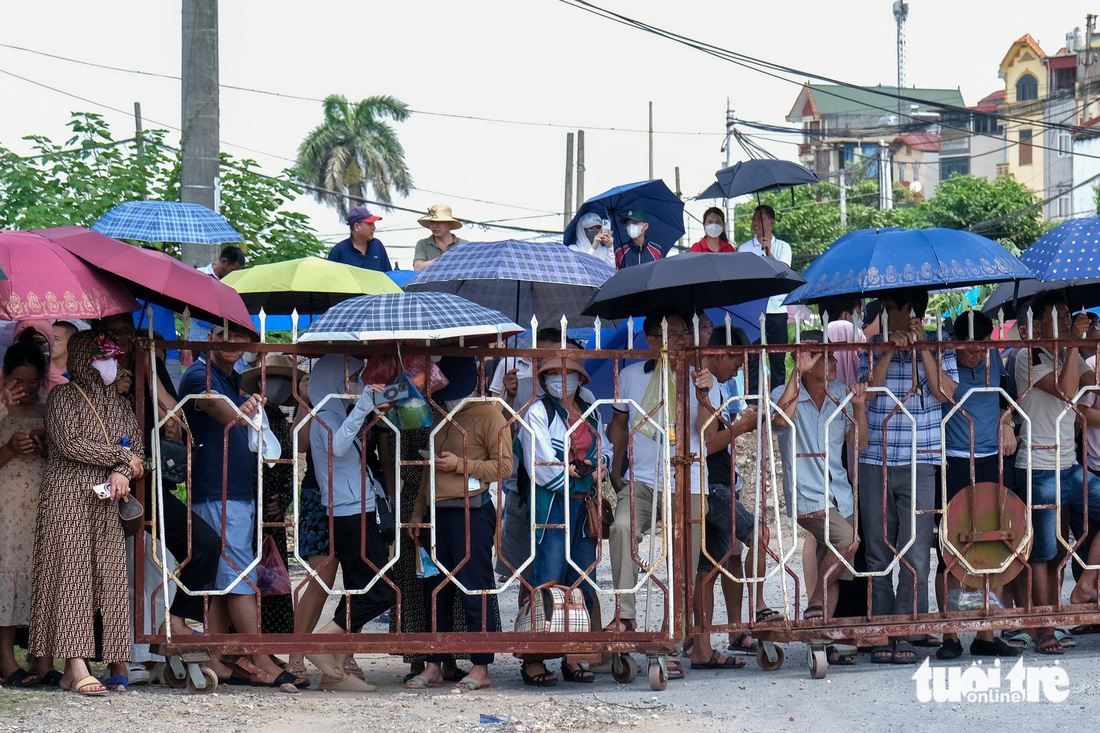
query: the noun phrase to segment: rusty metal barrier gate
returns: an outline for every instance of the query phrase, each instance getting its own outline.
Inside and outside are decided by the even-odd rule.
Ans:
[[[192,619],[209,624],[210,600],[228,594],[229,588],[186,588],[180,577],[194,557],[190,541],[192,514],[187,513],[187,555],[170,559],[164,531],[165,502],[174,500],[161,481],[151,488],[146,480],[147,520],[145,528],[155,539],[152,559],[159,581],[148,587],[144,553],[135,552],[135,642],[159,644],[165,653],[201,665],[202,654],[213,647],[227,654],[309,653],[338,653],[435,654],[504,652],[531,655],[592,654],[592,661],[609,663],[617,682],[633,681],[639,667],[628,653],[643,653],[650,659],[649,680],[653,689],[663,689],[668,679],[668,667],[687,636],[717,633],[736,634],[749,630],[760,642],[756,658],[763,669],[778,669],[783,662],[782,642],[803,641],[810,645],[809,663],[812,676],[823,677],[828,668],[824,647],[843,641],[863,645],[886,643],[886,639],[929,633],[1039,628],[1100,621],[1100,608],[1096,601],[1096,575],[1085,576],[1093,585],[1091,602],[1064,605],[1060,593],[1054,601],[1032,598],[1033,568],[1028,556],[1035,535],[1031,510],[1052,509],[1056,514],[1056,537],[1059,551],[1049,569],[1058,589],[1071,562],[1088,572],[1098,570],[1100,562],[1089,563],[1082,549],[1089,535],[1088,471],[1083,471],[1084,504],[1061,495],[1062,475],[1056,471],[1054,500],[1046,504],[1033,500],[1032,465],[1021,466],[1025,480],[1018,496],[1004,489],[1006,471],[1000,466],[996,481],[972,481],[979,485],[948,502],[946,478],[947,457],[939,452],[923,463],[944,469],[934,490],[942,501],[941,507],[917,506],[917,422],[906,405],[907,401],[929,399],[917,377],[917,361],[923,351],[941,360],[956,344],[932,340],[909,347],[914,379],[904,395],[881,386],[869,390],[868,398],[889,400],[891,404],[886,424],[913,424],[910,460],[901,468],[908,468],[911,512],[897,520],[910,526],[906,543],[896,548],[883,527],[883,536],[869,539],[882,541],[892,556],[886,567],[873,570],[857,566],[830,541],[830,524],[825,522],[825,554],[839,558],[829,574],[847,572],[867,587],[867,599],[860,613],[838,617],[829,609],[833,600],[826,582],[822,617],[804,619],[805,597],[797,553],[800,537],[798,504],[798,471],[808,465],[803,459],[820,459],[829,466],[832,451],[848,449],[826,443],[822,452],[798,454],[793,464],[791,496],[784,497],[773,442],[773,431],[785,430],[793,444],[798,431],[768,392],[763,368],[759,382],[748,395],[731,396],[718,403],[704,401],[699,417],[691,421],[692,401],[706,396],[692,386],[695,375],[708,357],[758,357],[766,364],[768,353],[820,354],[824,364],[838,353],[865,354],[870,367],[883,356],[880,344],[796,343],[771,346],[694,346],[648,351],[635,349],[632,335],[625,350],[603,350],[597,334],[595,347],[582,352],[592,371],[610,375],[610,390],[596,395],[575,424],[566,431],[563,439],[565,456],[585,419],[603,414],[609,423],[617,420],[620,439],[623,422],[627,422],[626,470],[618,500],[629,502],[618,523],[618,545],[630,547],[629,564],[601,541],[597,541],[595,562],[583,567],[571,557],[571,523],[541,522],[528,511],[527,546],[530,554],[517,563],[503,556],[503,527],[508,509],[507,471],[499,470],[490,488],[496,523],[492,552],[503,569],[499,582],[486,589],[466,588],[456,575],[470,558],[470,488],[464,494],[466,557],[449,568],[436,554],[437,520],[435,506],[437,454],[432,450],[427,457],[403,455],[402,431],[395,429],[389,414],[373,411],[364,424],[359,436],[376,426],[387,428],[393,439],[394,510],[399,519],[398,538],[382,564],[371,561],[365,540],[360,542],[360,559],[370,567],[373,575],[361,588],[341,589],[329,585],[295,548],[292,556],[307,574],[292,590],[296,607],[311,582],[317,583],[329,594],[350,597],[369,593],[377,587],[387,587],[394,597],[395,632],[265,634],[261,633],[205,633],[200,636],[163,631],[149,618],[167,615],[171,589],[204,599],[203,619]],[[706,442],[708,430],[733,427],[734,421],[722,410],[747,399],[759,404],[751,446],[758,463],[757,470],[742,476],[736,440],[730,440],[731,475],[713,483],[735,485],[740,479],[752,492],[752,548],[756,561],[739,573],[729,563],[739,552],[735,542],[718,554],[708,550],[705,490],[693,494],[693,472],[702,477],[700,490],[708,485],[706,461],[700,446]],[[499,397],[490,396],[488,389],[492,376],[486,363],[494,359],[556,360],[563,365],[569,355],[562,336],[561,344],[512,348],[497,343],[496,348],[402,346],[400,353],[392,346],[365,344],[284,344],[252,343],[247,347],[263,356],[271,352],[297,357],[318,357],[328,354],[343,354],[345,380],[357,376],[349,360],[389,356],[478,356],[478,390],[465,403],[491,403],[504,416],[504,427],[498,431],[496,450],[500,451],[515,438],[534,440],[527,412],[541,400],[534,389],[525,404],[513,405]],[[516,587],[529,595],[534,589],[526,577],[535,559],[537,530],[564,530],[566,562],[576,576],[571,588],[591,588],[597,598],[589,629],[547,632],[511,630],[517,607],[498,608],[502,629],[497,631],[492,602]],[[461,595],[478,597],[483,621],[481,628],[455,633],[432,631],[439,624],[439,610],[433,602],[423,630],[407,631],[402,613],[404,589],[393,578],[395,569],[411,549],[402,536],[410,529],[429,533],[428,550],[442,572],[445,584],[453,584]],[[950,610],[942,600],[937,611],[920,609],[928,599],[916,599],[921,585],[933,581],[917,577],[928,560],[908,554],[917,539],[917,525],[939,524],[947,506],[951,527],[941,526],[939,536],[947,572],[935,576],[934,583],[947,598],[950,584],[971,587],[979,596],[971,596],[967,610]],[[282,455],[268,465],[291,465],[294,472],[294,501],[285,521],[264,521],[258,512],[251,533],[255,546],[248,548],[250,562],[243,567],[233,566],[238,581],[254,591],[256,587],[249,575],[258,563],[263,530],[281,527],[296,532],[300,514],[302,444],[294,429],[292,456]],[[748,591],[748,621],[717,622],[693,600],[696,583],[707,589],[723,578]],[[1000,359],[996,352],[984,362],[987,384],[970,390],[958,403],[948,406],[948,414],[937,420],[942,437],[947,422],[959,412],[967,418],[973,446],[976,420],[967,413],[966,402],[984,391],[1003,395],[1007,407],[1001,418],[1013,413],[1022,417],[1021,441],[1031,441],[1032,420],[1020,405],[1037,387],[1030,386],[1012,399],[1001,385],[990,383],[990,359]],[[155,379],[150,380],[153,350],[165,347],[219,352],[241,347],[222,343],[154,342],[144,338],[136,367],[139,399],[161,399]],[[1082,355],[1098,355],[1100,342],[1058,340],[1055,332],[1055,340],[996,342],[997,347],[1021,349],[1029,384],[1041,350],[1053,359],[1056,373],[1063,357],[1060,349],[1072,345],[1081,348]],[[889,584],[892,592],[894,570],[907,571],[914,600],[912,609],[903,613],[873,613],[872,600],[875,581]],[[404,503],[411,494],[403,490],[402,469],[418,468],[429,472],[430,514],[419,523],[411,523]],[[642,399],[620,392],[624,360],[637,360],[646,366],[648,396]],[[642,438],[657,446],[653,487],[636,480],[635,450]],[[826,435],[834,421],[852,418],[852,395],[830,396],[832,408],[823,420]],[[171,419],[179,419],[185,404],[206,400],[226,400],[222,397],[192,395],[159,416],[155,426],[143,425],[143,430],[160,430]],[[1100,390],[1094,379],[1092,384],[1079,386],[1065,403],[1064,415],[1082,415],[1081,400]],[[564,492],[568,496],[571,476],[563,460],[535,462],[533,455],[524,455],[524,467],[531,477],[540,466],[558,466],[564,474]],[[638,597],[637,630],[600,630],[604,623],[617,628],[630,618],[623,613],[624,599]],[[295,380],[292,403],[317,421],[324,404],[311,405]],[[635,574],[634,584],[607,582],[605,560],[619,561],[618,574]],[[263,464],[262,449],[250,466],[257,478],[255,501],[263,505]],[[852,482],[856,528],[869,506],[860,506],[859,471],[855,471]],[[183,501],[192,510],[194,447],[185,439],[188,449],[188,490]],[[453,421],[461,406],[452,404],[430,430],[433,437]],[[595,437],[597,455],[614,454],[607,430],[601,429]],[[212,687],[201,683],[202,674],[193,666],[186,681],[193,691],[209,691]],[[1064,514],[1075,519],[1073,539],[1063,530],[1063,505],[1071,509]],[[333,392],[326,399],[356,403],[360,394]],[[703,570],[690,567],[693,561],[693,535],[697,535]],[[159,435],[152,441],[154,466],[162,463],[162,444]],[[1032,445],[1032,453],[1062,449],[1060,433],[1053,445]],[[758,621],[764,595],[777,613]],[[228,496],[228,467],[222,466],[222,498]],[[648,521],[637,522],[637,509],[648,502]],[[729,527],[737,527],[736,499],[730,505]],[[351,602],[345,605],[344,629],[351,625]],[[616,416],[632,405],[632,423]],[[364,478],[360,515],[364,517],[367,504]],[[536,488],[532,480],[527,501],[534,507]],[[335,527],[332,510],[327,513],[330,537]],[[333,473],[331,453],[325,466],[314,467]],[[266,390],[266,367],[262,367],[260,389]],[[694,322],[694,342],[699,343],[699,321]],[[470,437],[460,427],[464,451]],[[330,541],[328,562],[335,563],[334,549]],[[365,451],[361,457],[364,477],[368,471]],[[971,479],[975,479],[975,459],[970,459]],[[1013,588],[1014,606],[1003,588]],[[229,426],[225,428],[223,451],[229,440]],[[887,494],[884,485],[882,511],[886,511]],[[223,546],[221,559],[233,562]],[[330,445],[333,426],[325,425]],[[669,346],[666,323],[662,340]],[[828,501],[831,481],[825,482]],[[1015,584],[1008,582],[1010,574],[1017,577]],[[600,600],[605,601],[601,623]],[[182,672],[175,682],[183,685]],[[333,503],[330,482],[329,507]],[[222,528],[227,518],[223,507]],[[138,405],[139,421],[144,410]],[[606,509],[600,504],[600,519]],[[257,594],[258,606],[265,600]],[[1100,480],[1093,479],[1100,490]]]

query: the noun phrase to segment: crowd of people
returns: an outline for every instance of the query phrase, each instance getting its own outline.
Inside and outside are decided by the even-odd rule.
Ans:
[[[782,351],[761,361],[744,330],[714,326],[704,313],[671,310],[647,314],[642,327],[653,357],[614,367],[614,384],[599,379],[581,344],[554,328],[535,334],[542,356],[495,358],[491,347],[443,358],[413,357],[431,412],[419,426],[395,426],[396,405],[376,377],[392,357],[328,354],[315,359],[250,351],[251,336],[211,326],[204,336],[212,345],[178,374],[160,351],[140,384],[134,376],[140,353],[130,313],[90,323],[19,321],[4,355],[0,424],[0,491],[7,509],[0,523],[0,673],[9,687],[58,686],[85,695],[105,695],[148,679],[159,650],[134,646],[135,627],[187,637],[196,633],[345,635],[386,617],[393,634],[434,633],[465,640],[512,625],[529,631],[542,623],[627,634],[650,626],[635,597],[662,559],[639,550],[643,539],[669,531],[672,512],[684,509],[691,615],[704,631],[676,641],[667,669],[672,680],[692,669],[737,670],[760,643],[742,619],[765,626],[783,621],[791,609],[769,607],[764,585],[770,541],[765,499],[745,505],[738,441],[754,435],[763,472],[776,436],[786,520],[803,531],[804,620],[928,613],[931,590],[942,610],[963,586],[957,555],[939,552],[934,536],[950,501],[975,483],[991,482],[1032,501],[1033,542],[1018,550],[1030,569],[1003,583],[993,576],[992,593],[1003,606],[1059,605],[1066,538],[1089,565],[1100,565],[1100,543],[1090,542],[1100,517],[1100,424],[1094,353],[1052,339],[1100,339],[1096,317],[1070,314],[1062,295],[1043,292],[1020,310],[1037,344],[1001,353],[993,342],[994,323],[977,311],[960,316],[942,340],[926,325],[927,292],[903,289],[883,292],[875,303],[843,297],[820,307],[828,330],[805,332],[790,364]],[[207,664],[223,685],[309,687],[311,662],[324,691],[374,691],[351,653],[225,655],[214,649]],[[406,653],[405,687],[420,690],[452,683],[463,692],[491,687],[494,654],[472,644],[469,653]],[[581,218],[575,250],[624,267],[661,257],[647,237],[647,212],[635,208],[623,216],[632,240],[616,249],[605,220]],[[1025,648],[1056,655],[1074,641],[1063,630],[1043,627],[1004,634],[981,630],[969,647],[974,656],[1015,656]],[[918,646],[937,646],[940,660],[962,655],[960,638],[949,634],[854,638],[875,663],[914,664]],[[329,258],[361,267],[389,269],[385,248],[373,237],[376,217],[361,206],[348,213],[350,235]],[[592,683],[597,672],[581,657],[526,653],[520,666],[523,684]],[[450,207],[439,205],[419,220],[432,234],[416,244],[418,270],[461,242]],[[754,238],[737,249],[790,262],[790,246],[772,235],[775,213],[763,205],[753,215]],[[287,568],[295,554],[308,563],[308,577],[290,593],[270,591],[260,569]],[[733,252],[720,209],[710,209],[695,251]],[[181,585],[134,584],[134,561],[144,551],[146,565],[166,564]],[[1097,572],[1077,567],[1070,604],[1097,603]],[[715,585],[720,583],[731,634],[725,652],[714,647]],[[787,343],[787,312],[778,301],[768,304],[767,342]],[[515,574],[522,577],[519,609],[502,608],[495,590]],[[208,273],[219,278],[244,264],[243,253],[228,247]],[[127,506],[143,506],[146,531],[133,540]],[[856,656],[836,644],[828,649],[830,663],[855,664]],[[133,619],[134,592],[143,592],[148,619]],[[606,548],[612,584],[595,580]],[[341,598],[330,619],[321,618],[332,594]],[[692,457],[683,471],[673,467],[680,451]],[[92,676],[91,660],[107,665],[102,679]],[[295,479],[295,445],[306,469]],[[162,540],[170,557],[150,551]],[[674,405],[688,408],[677,424]]]

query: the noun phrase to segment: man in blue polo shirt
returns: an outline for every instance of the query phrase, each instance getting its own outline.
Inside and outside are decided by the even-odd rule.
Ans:
[[[254,569],[235,583],[237,576],[256,559],[255,537],[257,500],[256,491],[256,456],[249,447],[249,428],[240,417],[234,405],[250,420],[259,414],[262,403],[260,395],[241,395],[241,375],[234,370],[234,365],[242,356],[249,340],[247,336],[234,333],[225,334],[222,326],[214,326],[207,339],[213,342],[225,340],[232,344],[227,350],[211,350],[199,357],[185,373],[180,386],[181,399],[197,395],[221,395],[229,399],[192,399],[185,402],[184,409],[194,446],[192,451],[190,492],[193,511],[222,536],[224,552],[217,571],[215,590],[228,590],[228,595],[210,597],[207,633],[226,633],[230,621],[239,634],[259,634],[258,611],[253,588],[257,575]],[[277,686],[295,682],[295,677],[276,666],[267,654],[251,655],[250,683],[260,686]],[[234,673],[215,658],[208,664],[224,682]]]
[[[328,256],[328,260],[358,267],[384,272],[393,270],[383,243],[374,237],[375,223],[382,218],[374,215],[365,207],[359,206],[349,210],[346,220],[350,228],[350,236],[333,247]]]
[[[646,235],[648,230],[648,214],[639,207],[632,207],[622,217],[622,221],[626,226],[629,240],[615,251],[615,262],[618,269],[654,261],[661,259],[662,253],[659,247],[649,241]]]

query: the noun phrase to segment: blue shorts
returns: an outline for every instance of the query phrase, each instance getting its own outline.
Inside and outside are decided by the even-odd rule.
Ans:
[[[1032,470],[1032,505],[1055,504],[1058,494],[1056,484],[1060,473],[1060,492],[1061,508],[1069,515],[1070,527],[1076,537],[1082,536],[1085,512],[1084,470],[1080,463],[1060,471],[1052,470]],[[1032,509],[1034,537],[1030,560],[1038,562],[1047,562],[1054,558],[1058,549],[1056,514],[1054,509]],[[1088,487],[1088,517],[1090,527],[1100,526],[1100,480],[1090,480]],[[1017,468],[1021,496],[1026,499],[1026,470]]]
[[[754,531],[754,517],[734,495],[729,486],[722,484],[710,484],[707,491],[706,536],[706,553],[701,553],[697,566],[697,572],[707,572],[715,565],[710,558],[721,560],[730,550],[734,537],[747,546]]]
[[[241,572],[258,558],[255,548],[256,528],[256,509],[254,499],[227,499],[226,504],[226,523],[223,542],[224,551],[220,560],[213,590],[227,590],[233,594],[247,595],[255,593],[254,586],[258,577],[254,567],[238,581]],[[208,523],[217,534],[222,535],[222,501],[217,500],[193,503],[193,511]],[[253,584],[243,582],[245,578]]]

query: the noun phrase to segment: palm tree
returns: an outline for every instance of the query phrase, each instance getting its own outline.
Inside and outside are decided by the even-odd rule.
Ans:
[[[403,196],[409,193],[412,181],[404,160],[404,151],[393,128],[382,118],[389,118],[398,122],[406,120],[410,113],[406,104],[389,95],[372,96],[351,104],[343,94],[331,94],[323,100],[324,122],[308,134],[299,147],[298,165],[320,189],[336,193],[314,192],[317,201],[335,206],[342,217],[346,215],[348,208],[363,202],[365,185],[370,184],[380,202],[391,203],[391,187]]]

